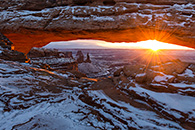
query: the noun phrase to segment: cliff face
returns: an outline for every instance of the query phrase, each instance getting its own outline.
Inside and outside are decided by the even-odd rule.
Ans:
[[[28,57],[24,54],[24,53],[13,50],[15,48],[11,45],[14,44],[6,37],[1,33],[0,34],[0,59],[7,60],[22,62],[24,62],[28,63],[29,61]]]
[[[114,42],[128,42],[152,39],[191,47],[195,48],[195,0],[116,0],[28,0],[30,1],[22,0],[0,0],[0,31],[13,41],[17,50],[25,52],[29,51],[30,48],[34,46],[42,46],[47,44],[52,41],[69,40],[82,38],[99,39]]]

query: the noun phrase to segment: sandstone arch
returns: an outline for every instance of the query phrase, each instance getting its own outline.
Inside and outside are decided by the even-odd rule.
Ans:
[[[195,48],[195,1],[191,0],[157,0],[153,1],[149,0],[114,0],[114,4],[112,0],[86,0],[87,3],[75,6],[74,0],[57,0],[53,1],[41,0],[42,1],[32,0],[28,1],[22,0],[10,0],[12,1],[2,0],[0,3],[0,31],[8,37],[13,42],[16,49],[27,53],[32,46],[43,46],[52,41],[64,41],[76,39],[96,39],[114,42],[132,42],[152,39]],[[105,1],[112,3],[105,5]]]

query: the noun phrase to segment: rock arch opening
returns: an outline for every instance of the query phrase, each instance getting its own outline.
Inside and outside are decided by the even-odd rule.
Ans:
[[[88,39],[76,39],[78,40],[63,41],[51,42],[42,48],[47,48],[64,49],[144,49],[161,50],[195,50],[192,48],[178,45],[162,42],[155,40],[148,40],[137,42],[107,42],[102,40]]]
[[[52,31],[45,31],[27,30],[23,30],[19,33],[3,33],[14,43],[13,46],[14,46],[16,50],[23,52],[27,54],[33,46],[34,47],[42,47],[50,43],[50,42],[59,41],[65,41],[81,39],[87,39],[102,40],[108,42],[113,42],[113,43],[117,42],[121,43],[122,42],[127,42],[125,43],[132,42],[136,42],[149,40],[154,39],[161,42],[170,43],[177,45],[180,45],[188,47],[195,48],[194,40],[189,38],[184,40],[177,35],[170,32],[153,30],[149,29],[144,29],[140,30],[138,27],[137,29],[119,30],[104,30],[84,31],[64,31],[60,30]]]

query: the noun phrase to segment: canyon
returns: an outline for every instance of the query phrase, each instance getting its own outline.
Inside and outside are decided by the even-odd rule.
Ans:
[[[62,63],[75,63],[70,52],[64,53],[64,55],[60,54],[55,50],[49,50],[41,48],[33,48],[28,55],[31,59],[29,60],[24,53],[12,50],[12,44],[7,38],[2,35],[0,50],[0,120],[0,129],[10,130],[11,129],[48,129],[52,130],[71,129],[75,130],[79,129],[83,130],[124,129],[169,129],[178,130],[187,129],[192,130],[195,126],[195,105],[194,101],[195,87],[195,64],[183,62],[179,60],[175,60],[152,64],[142,64],[134,62],[120,67],[110,76],[90,78],[80,72],[76,69],[68,70],[64,68]],[[104,60],[107,62],[119,63],[118,62],[109,61],[115,57],[108,56],[114,54],[107,52]],[[91,50],[99,59],[100,50],[95,51]],[[90,63],[85,64],[96,64],[92,58]],[[84,67],[90,68],[82,63],[77,63]],[[14,58],[6,58],[13,56],[14,53]],[[50,68],[56,66],[59,68]],[[124,55],[115,55],[118,56],[126,56]],[[68,61],[65,57],[69,57]],[[116,57],[116,60],[121,59]],[[51,67],[46,64],[47,62]]]
[[[32,47],[41,47],[53,41],[65,41],[79,39],[96,39],[111,42],[134,42],[155,39],[159,41],[171,43],[195,48],[195,2],[192,0],[153,0],[155,1],[147,0],[74,0],[32,0],[28,1],[22,0],[1,0],[0,5],[0,31],[13,42],[16,50],[26,53],[28,53]]]
[[[102,40],[110,42],[135,42],[153,39],[164,42],[195,48],[195,0],[27,0],[1,0],[0,3],[0,129],[8,130],[13,129],[42,129],[59,130],[64,129],[79,130],[98,130],[111,129],[116,130],[133,129],[166,129],[181,130],[186,129],[193,130],[195,126],[195,54],[194,50],[187,50],[177,53],[170,51],[164,53],[151,52],[151,50],[92,50],[85,50],[61,51],[53,49],[39,48],[44,46],[51,42],[58,41],[66,41],[80,39],[93,39]]]

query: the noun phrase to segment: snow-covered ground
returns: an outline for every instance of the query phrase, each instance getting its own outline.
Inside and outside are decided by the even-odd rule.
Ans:
[[[0,60],[0,129],[10,130],[11,129],[48,129],[52,130],[71,129],[89,130],[98,129],[160,129],[179,129],[177,130],[194,128],[195,120],[195,98],[193,93],[195,93],[195,88],[194,84],[178,83],[169,83],[175,89],[166,90],[157,85],[164,85],[160,83],[153,84],[153,86],[136,83],[134,79],[128,78],[126,79],[130,82],[123,83],[121,80],[118,84],[112,85],[113,84],[111,79],[107,79],[103,86],[95,87],[93,86],[98,86],[98,82],[94,80],[80,79],[72,79],[66,74],[62,74],[58,72],[53,72],[46,70],[32,67],[27,63],[20,63],[9,61]],[[184,77],[187,73],[191,76],[195,74],[188,70],[187,70],[183,73]],[[78,85],[71,86],[70,81],[75,83]],[[107,83],[111,81],[111,85]],[[85,87],[87,83],[89,87]]]

